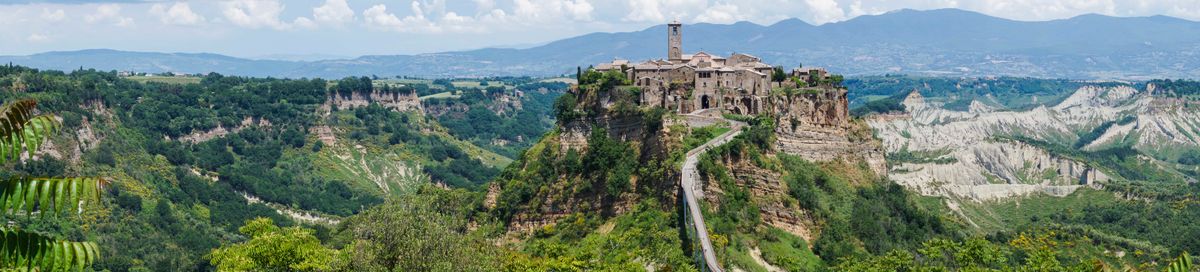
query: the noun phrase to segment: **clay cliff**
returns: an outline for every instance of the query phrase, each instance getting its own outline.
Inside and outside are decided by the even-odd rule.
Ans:
[[[780,155],[793,155],[818,164],[850,179],[852,183],[861,184],[876,181],[886,174],[886,163],[881,143],[872,137],[870,129],[864,122],[850,118],[846,89],[828,89],[817,92],[771,96],[766,104],[769,116],[772,120],[770,130],[773,140],[761,152],[763,158],[756,159],[744,151],[719,157],[719,162],[727,171],[737,189],[746,189],[759,211],[759,215],[763,223],[780,229],[811,241],[819,231],[817,224],[810,211],[800,207],[789,191],[789,187],[783,178],[791,169],[781,169],[777,163]],[[726,193],[714,176],[704,182],[703,197],[710,206],[717,207]],[[753,149],[762,147],[743,147]]]
[[[382,106],[388,108],[398,111],[409,111],[413,110],[420,111],[422,108],[419,98],[415,93],[397,92],[386,92],[378,90],[370,92],[353,92],[348,96],[337,94],[331,94],[327,99],[326,103],[322,105],[322,109],[327,112],[334,106],[340,109],[345,109],[368,106],[372,103],[378,103]]]
[[[559,116],[571,116],[571,119],[560,119],[558,126],[527,151],[505,171],[489,191],[487,198],[494,200],[487,206],[508,219],[508,232],[516,234],[527,234],[556,223],[567,215],[592,213],[607,216],[625,213],[641,200],[651,198],[658,199],[659,203],[674,203],[678,187],[678,169],[670,155],[682,148],[681,142],[684,131],[672,130],[662,111],[649,107],[637,107],[628,96],[597,90],[586,91],[574,90],[567,95],[578,98],[568,113]],[[628,183],[615,193],[611,187],[611,176],[618,176],[623,164],[628,170]],[[604,152],[605,165],[588,168],[589,158],[594,159],[592,152]]]
[[[886,175],[886,164],[882,147],[879,142],[872,138],[871,130],[864,123],[852,120],[850,116],[846,89],[832,89],[822,92],[805,93],[794,95],[778,95],[771,98],[768,103],[769,109],[775,118],[776,149],[783,153],[797,155],[811,161],[828,161],[842,159],[865,162],[877,175]]]

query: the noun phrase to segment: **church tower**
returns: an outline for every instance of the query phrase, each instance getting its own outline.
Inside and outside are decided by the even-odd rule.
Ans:
[[[681,37],[681,30],[682,24],[677,20],[668,24],[668,60],[674,62],[682,60]]]

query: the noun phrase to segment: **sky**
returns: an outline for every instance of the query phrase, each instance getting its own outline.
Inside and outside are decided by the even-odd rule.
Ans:
[[[674,20],[686,23],[729,23],[744,21],[767,25],[789,18],[797,18],[812,24],[836,23],[864,15],[874,15],[900,9],[919,9],[958,8],[1014,20],[1035,21],[1062,19],[1090,13],[1118,16],[1141,16],[1164,15],[1200,22],[1200,0],[738,0],[329,0],[0,0],[0,55],[26,55],[44,52],[103,48],[129,51],[215,53],[239,57],[290,59],[343,58],[367,55],[418,54],[493,47],[526,47],[586,33],[635,31]]]

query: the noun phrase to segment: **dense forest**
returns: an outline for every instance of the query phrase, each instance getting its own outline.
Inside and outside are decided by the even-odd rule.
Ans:
[[[507,89],[501,86],[490,86],[483,89],[467,88],[458,91],[459,96],[451,98],[429,98],[422,102],[426,108],[435,107],[451,109],[437,117],[437,121],[456,137],[470,141],[474,144],[509,157],[515,157],[523,150],[531,146],[543,134],[553,126],[552,105],[555,99],[567,88],[567,84],[559,82],[526,82],[521,84],[519,89]],[[518,103],[504,103],[505,99],[521,101]]]

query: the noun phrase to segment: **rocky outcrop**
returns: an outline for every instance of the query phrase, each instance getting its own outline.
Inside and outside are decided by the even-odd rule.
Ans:
[[[522,97],[524,92],[518,91],[511,93],[505,93],[489,95],[487,101],[480,104],[494,113],[501,116],[509,116],[523,109]],[[449,98],[434,98],[421,101],[422,112],[429,116],[439,117],[443,115],[455,113],[465,113],[470,110],[471,105]]]
[[[258,118],[246,117],[238,126],[228,129],[221,125],[219,125],[215,128],[205,131],[195,131],[190,134],[178,137],[176,140],[189,143],[198,143],[225,136],[230,133],[234,133],[251,126],[267,127],[271,126],[271,122],[263,118]]]
[[[980,106],[966,112],[947,110],[940,103],[928,101],[915,91],[903,103],[908,111],[905,115],[873,116],[869,121],[888,153],[946,151],[944,156],[956,162],[949,163],[906,163],[892,167],[890,176],[898,182],[925,194],[962,196],[979,200],[1001,198],[1039,192],[1054,195],[1065,195],[1082,186],[1097,186],[1108,179],[1108,175],[1081,162],[1057,156],[1035,147],[1011,141],[997,140],[997,137],[1020,136],[1066,146],[1079,145],[1085,150],[1098,150],[1118,144],[1131,144],[1136,149],[1152,154],[1165,149],[1200,147],[1200,112],[1181,105],[1189,102],[1155,96],[1128,86],[1103,87],[1087,86],[1078,89],[1055,105],[1015,111]],[[1077,143],[1080,134],[1090,132],[1105,124],[1106,128],[1091,142]]]
[[[603,116],[592,119],[577,120],[561,125],[558,138],[562,152],[570,149],[574,149],[581,152],[586,151],[588,144],[588,139],[594,129],[599,128],[605,129],[608,133],[610,137],[624,141],[639,141],[647,135],[643,134],[645,127],[644,120],[639,116],[610,117]]]
[[[646,123],[644,118],[639,109],[618,109],[621,105],[620,101],[622,98],[611,94],[611,92],[599,92],[580,101],[578,107],[594,113],[588,116],[565,122],[560,120],[558,139],[562,151],[573,149],[584,152],[588,144],[587,140],[593,130],[597,128],[604,128],[610,137],[624,141],[641,141],[650,136],[661,134],[660,132],[651,132],[645,131]],[[580,93],[576,89],[573,94]]]
[[[812,242],[813,234],[812,230],[815,223],[808,211],[801,208],[793,201],[787,201],[791,198],[786,184],[782,178],[782,174],[777,171],[759,168],[747,160],[727,161],[723,163],[728,169],[738,187],[747,189],[760,210],[760,217],[763,223],[780,229]],[[710,179],[704,183],[704,201],[714,207],[719,205],[719,198],[723,194],[716,181]]]
[[[315,134],[322,143],[324,145],[328,146],[332,146],[336,144],[337,140],[336,136],[333,131],[331,127],[324,125],[320,125],[318,126],[314,126],[310,128],[310,133]]]
[[[852,121],[849,115],[847,92],[844,88],[817,93],[806,93],[793,96],[774,96],[769,104],[775,116],[776,150],[783,153],[797,155],[811,161],[827,161],[839,159],[845,159],[864,162],[878,175],[886,175],[886,164],[880,144],[872,138],[870,129],[860,123]]]
[[[926,195],[947,195],[962,196],[978,200],[992,200],[1038,193],[1059,196],[1065,196],[1084,186],[1100,186],[1098,182],[1108,181],[1108,176],[1094,168],[1085,164],[1071,159],[1050,154],[1045,151],[1023,143],[1008,141],[986,141],[955,150],[942,157],[954,159],[949,163],[940,162],[922,163],[902,163],[893,167],[889,176],[898,183]]]
[[[419,98],[415,92],[387,92],[376,90],[369,93],[361,92],[352,92],[348,97],[340,94],[333,94],[328,97],[326,103],[321,106],[325,112],[329,112],[334,105],[339,109],[347,109],[367,106],[373,103],[377,103],[384,107],[399,111],[421,111],[422,107]]]
[[[634,149],[639,165],[664,164],[657,166],[667,170],[652,177],[640,177],[635,173],[631,178],[629,187],[635,190],[615,196],[608,196],[602,184],[591,181],[592,177],[574,173],[558,172],[552,181],[537,190],[531,200],[515,212],[507,224],[510,233],[526,234],[556,222],[564,217],[577,213],[598,213],[604,217],[625,213],[643,198],[657,198],[662,203],[673,203],[678,191],[679,171],[669,164],[668,153],[681,147],[682,131],[670,131],[668,125],[652,126],[648,122],[654,120],[646,115],[646,109],[633,107],[620,109],[630,104],[617,103],[616,99],[605,94],[592,94],[576,103],[581,116],[573,120],[561,120],[555,132],[543,138],[523,155],[529,158],[557,160],[574,150],[582,157],[588,152],[589,139],[594,131],[603,129],[610,139],[626,142]],[[525,164],[515,164],[508,167],[519,167],[520,171],[546,171],[531,169],[529,161],[517,161]]]
[[[341,219],[335,216],[322,214],[317,212],[295,209],[281,204],[263,201],[258,197],[242,191],[237,191],[247,202],[249,204],[262,204],[275,210],[278,214],[286,216],[294,220],[311,224],[321,224],[329,226],[334,226],[340,223]]]

